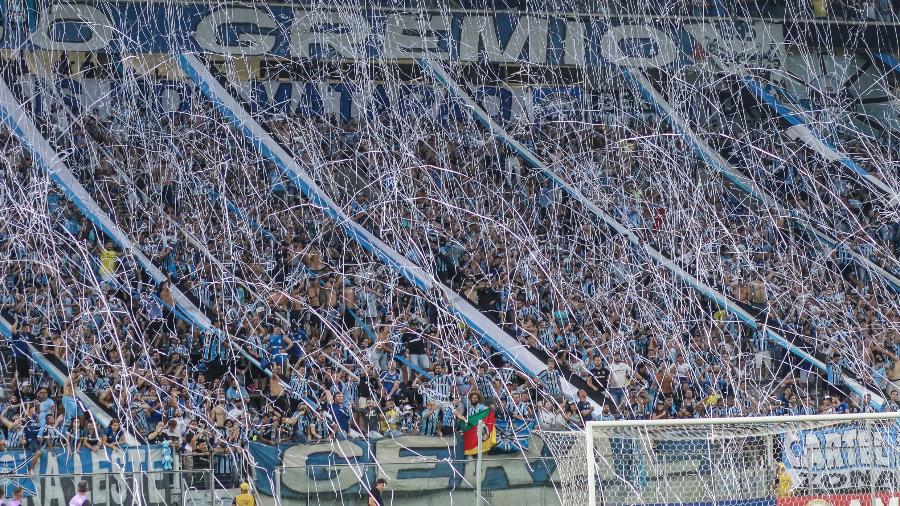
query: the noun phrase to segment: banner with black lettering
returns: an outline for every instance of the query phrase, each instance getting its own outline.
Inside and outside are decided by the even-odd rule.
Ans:
[[[883,490],[886,486],[896,490],[900,476],[900,455],[897,451],[898,445],[898,427],[897,423],[865,425],[861,423],[828,429],[788,432],[783,435],[783,463],[792,476],[793,488],[812,494],[831,493],[850,491]]]

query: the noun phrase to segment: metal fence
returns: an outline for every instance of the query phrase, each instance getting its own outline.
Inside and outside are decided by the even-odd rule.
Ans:
[[[518,506],[558,504],[559,477],[553,460],[545,457],[495,456],[484,458],[480,467],[475,458],[454,460],[412,455],[406,457],[401,449],[392,459],[376,463],[370,460],[349,464],[332,460],[327,464],[293,465],[303,463],[306,459],[295,460],[278,468],[254,467],[240,455],[190,454],[177,456],[175,470],[133,471],[113,461],[84,457],[79,463],[60,457],[48,472],[37,475],[0,474],[0,489],[9,498],[18,487],[24,490],[24,505],[58,506],[67,504],[76,493],[80,481],[88,482],[90,500],[97,506],[121,506],[230,505],[239,483],[246,481],[251,482],[259,505],[309,505],[366,504],[370,489],[378,478],[387,478],[388,485],[384,494],[385,504],[426,506],[450,504],[497,505],[513,504]],[[60,470],[82,470],[90,472],[59,473]],[[139,461],[132,461],[133,468],[140,469]]]
[[[15,490],[21,488],[24,494],[23,504],[30,506],[57,506],[67,504],[76,493],[78,484],[83,481],[88,483],[91,502],[97,506],[134,506],[211,505],[220,503],[216,493],[217,484],[211,469],[198,470],[122,472],[114,470],[84,474],[44,474],[35,476],[8,475],[0,477],[0,486],[7,497],[12,497]]]

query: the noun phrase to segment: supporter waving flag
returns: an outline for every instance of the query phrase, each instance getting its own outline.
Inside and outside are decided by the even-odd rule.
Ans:
[[[487,452],[497,444],[496,424],[495,415],[493,408],[488,407],[467,417],[461,428],[463,432],[464,448],[465,455],[475,455],[479,453],[479,444],[482,452]],[[482,422],[481,432],[479,432],[479,422]]]

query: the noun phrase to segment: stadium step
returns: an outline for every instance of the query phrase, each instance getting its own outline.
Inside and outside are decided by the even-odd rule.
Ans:
[[[755,330],[762,325],[750,307],[736,302],[686,271],[664,254],[639,240],[637,236],[587,198],[578,190],[551,170],[530,150],[510,136],[503,127],[493,120],[446,71],[440,63],[421,58],[416,61],[436,81],[442,85],[452,94],[463,101],[477,121],[494,136],[522,158],[528,165],[542,173],[576,200],[580,202],[602,222],[620,235],[627,239],[636,247],[646,252],[648,256],[714,303],[726,309]],[[827,368],[825,362],[797,346],[782,334],[766,326],[766,331],[771,341],[824,372]],[[867,394],[872,396],[872,402],[879,407],[884,403],[884,398],[866,387],[854,379],[847,378],[846,384],[861,398]],[[623,73],[634,72],[621,67]]]
[[[501,329],[498,325],[476,309],[463,297],[455,292],[376,237],[344,213],[336,203],[323,191],[267,131],[253,119],[233,93],[228,92],[229,83],[224,76],[214,77],[209,68],[194,55],[180,54],[178,59],[182,69],[197,85],[214,106],[268,158],[275,163],[310,200],[323,208],[335,221],[341,225],[348,236],[381,261],[397,270],[412,283],[424,291],[438,291],[448,302],[448,309],[459,317],[484,340],[531,378],[535,378],[547,368],[540,356],[522,347],[520,343]],[[574,398],[579,390],[580,378],[564,379],[562,386],[565,394]],[[605,399],[596,394],[590,397],[597,408],[604,403]]]

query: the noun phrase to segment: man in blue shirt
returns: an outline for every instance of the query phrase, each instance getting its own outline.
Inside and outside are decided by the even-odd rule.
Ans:
[[[576,401],[576,405],[578,410],[581,415],[583,420],[588,421],[593,420],[593,414],[594,408],[590,401],[588,401],[586,391],[582,389],[577,392],[578,400]]]
[[[18,384],[28,381],[30,375],[32,358],[30,350],[31,328],[29,324],[25,323],[20,325],[14,324],[12,327],[11,347],[15,362],[16,374]],[[18,316],[16,320],[18,324]]]
[[[21,430],[22,437],[27,450],[34,452],[30,465],[30,472],[33,472],[39,463],[42,451],[43,442],[43,438],[46,427],[42,427],[37,415],[37,410],[35,404],[29,403],[24,417],[16,422],[14,426],[18,425]]]
[[[343,393],[338,392],[332,395],[330,392],[326,391],[326,399],[329,403],[328,410],[334,421],[331,428],[337,439],[345,439],[349,433],[350,429],[351,409],[346,405]]]
[[[102,439],[104,446],[111,449],[121,449],[121,444],[125,434],[120,422],[117,418],[113,418],[103,434]]]
[[[283,366],[288,357],[286,351],[293,347],[293,342],[290,338],[286,336],[283,330],[280,326],[275,325],[269,337],[268,342],[269,351],[272,358],[273,363]]]
[[[396,362],[392,360],[389,363],[387,370],[381,371],[380,378],[382,385],[384,399],[396,397],[399,392],[399,389],[401,381],[401,375],[397,370],[397,366]]]
[[[37,393],[37,399],[39,412],[38,417],[41,428],[45,427],[45,422],[47,415],[56,415],[56,406],[54,400],[49,398],[49,394],[47,388],[40,388]]]

